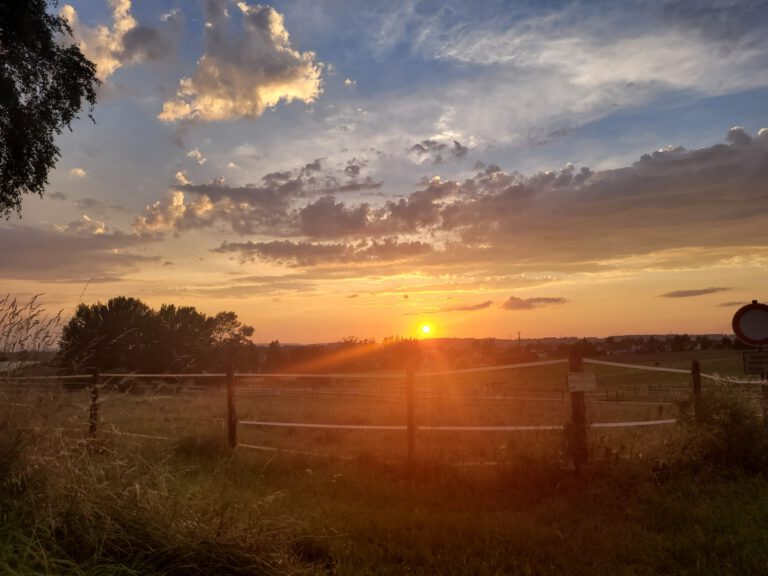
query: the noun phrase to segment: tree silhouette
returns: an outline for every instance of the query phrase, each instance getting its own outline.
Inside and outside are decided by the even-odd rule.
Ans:
[[[142,372],[175,372],[193,369],[220,369],[227,363],[236,361],[254,350],[249,338],[254,329],[241,323],[234,312],[223,312],[211,317],[201,313],[193,307],[178,307],[164,304],[157,312],[138,299],[119,296],[111,299],[105,304],[79,305],[73,317],[64,326],[59,346],[59,362],[68,369],[73,370],[96,367],[102,370],[119,368]]]
[[[67,42],[73,33],[63,17],[46,12],[49,3],[56,6],[57,0],[3,0],[0,4],[0,213],[7,219],[14,210],[20,215],[22,194],[35,193],[41,196],[48,181],[48,173],[61,155],[53,139],[77,118],[84,101],[88,103],[89,118],[96,101],[96,88],[99,83],[95,65],[84,56],[77,45]]]

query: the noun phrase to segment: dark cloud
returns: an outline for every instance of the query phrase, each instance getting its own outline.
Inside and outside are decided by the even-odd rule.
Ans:
[[[492,301],[488,300],[478,304],[452,307],[444,308],[439,310],[440,313],[447,312],[458,312],[477,311],[489,308],[492,304]]]
[[[724,302],[717,305],[720,307],[732,307],[743,306],[748,303],[742,301],[727,301],[729,302]]]
[[[669,292],[661,295],[661,297],[668,298],[683,298],[701,296],[730,290],[732,288],[724,287],[707,287],[709,288],[698,289],[678,290]]]
[[[467,155],[469,148],[454,140],[451,144],[431,139],[425,139],[409,148],[408,152],[414,154],[420,158],[429,158],[434,164],[440,164],[444,162],[446,157],[458,160],[462,159]]]
[[[135,235],[105,230],[102,223],[95,223],[81,220],[55,229],[13,225],[0,226],[0,245],[14,248],[0,251],[0,268],[4,279],[23,279],[53,282],[86,283],[89,279],[93,282],[110,282],[120,280],[127,274],[137,271],[147,263],[160,263],[159,256],[146,256],[128,252],[132,248],[140,247],[145,240]]]
[[[561,305],[567,302],[566,298],[556,297],[543,297],[522,299],[517,297],[512,296],[501,305],[501,308],[508,310],[530,310],[538,308]]]
[[[396,200],[361,202],[338,200],[343,186],[326,168],[304,178],[299,170],[270,173],[257,185],[232,187],[220,181],[204,185],[187,184],[174,188],[181,195],[151,206],[137,222],[137,231],[181,230],[218,224],[242,234],[258,234],[268,239],[290,239],[294,243],[314,238],[345,246],[359,242],[377,242],[395,236],[412,240],[428,239],[435,247],[419,263],[442,271],[495,268],[502,274],[545,271],[598,273],[629,266],[677,268],[727,260],[737,253],[743,256],[759,255],[768,243],[768,233],[763,216],[768,210],[768,129],[746,139],[739,128],[729,134],[730,143],[692,150],[671,146],[642,156],[629,167],[598,171],[569,164],[559,169],[526,175],[491,164],[475,164],[475,174],[463,180],[426,179],[412,192]],[[343,250],[335,258],[338,263],[350,255]],[[346,166],[363,167],[364,163],[355,159]],[[356,168],[349,171],[365,184]]]
[[[302,234],[313,238],[338,238],[360,233],[364,231],[367,225],[370,210],[368,204],[363,204],[351,209],[346,207],[343,202],[336,202],[334,196],[325,196],[301,209],[299,213],[300,221],[300,229]]]
[[[316,266],[326,264],[348,264],[389,261],[402,261],[427,254],[432,251],[432,246],[426,243],[413,241],[401,241],[391,238],[378,241],[362,241],[355,243],[319,243],[284,241],[234,243],[225,242],[219,247],[211,250],[218,253],[237,253],[243,261],[256,259],[293,266]]]
[[[123,37],[123,57],[128,60],[161,60],[167,57],[172,53],[174,46],[173,38],[169,35],[156,28],[145,25],[139,24],[127,32]]]
[[[223,225],[242,235],[258,233],[280,236],[301,235],[319,238],[343,237],[348,234],[356,234],[365,227],[369,208],[366,204],[348,207],[342,202],[336,203],[333,194],[380,188],[382,183],[373,181],[370,176],[339,181],[334,174],[325,170],[322,159],[317,159],[295,170],[275,171],[263,176],[260,184],[249,184],[242,186],[231,186],[222,178],[206,184],[192,184],[183,177],[168,197],[147,207],[142,215],[134,220],[134,227],[139,233],[171,231],[176,234],[192,229]],[[319,196],[314,202],[307,199]]]

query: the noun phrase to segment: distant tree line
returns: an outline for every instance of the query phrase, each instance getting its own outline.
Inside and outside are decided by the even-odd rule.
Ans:
[[[234,312],[221,312],[212,316],[204,314],[189,306],[163,305],[156,311],[137,298],[120,296],[111,299],[105,304],[79,305],[73,317],[64,326],[59,344],[58,363],[64,368],[71,371],[96,368],[102,370],[123,369],[138,372],[170,372],[222,370],[228,363],[236,363],[246,370],[258,356],[250,339],[254,328],[241,323]]]

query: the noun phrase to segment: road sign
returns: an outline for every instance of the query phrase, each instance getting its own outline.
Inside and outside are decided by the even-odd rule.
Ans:
[[[569,372],[567,378],[568,386],[570,392],[583,392],[594,391],[596,388],[596,377],[594,372]]]
[[[762,346],[768,344],[768,305],[759,303],[754,299],[752,303],[742,307],[735,314],[732,321],[732,325],[734,333],[742,342],[754,346]]]
[[[746,374],[761,374],[768,373],[768,351],[757,350],[755,351],[744,351],[743,356],[744,370]]]

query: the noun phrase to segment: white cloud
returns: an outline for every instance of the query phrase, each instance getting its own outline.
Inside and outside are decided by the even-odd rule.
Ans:
[[[227,0],[207,0],[206,5],[206,46],[204,55],[198,60],[197,69],[191,77],[181,79],[176,98],[166,101],[158,118],[166,123],[184,120],[215,121],[259,117],[266,109],[279,103],[299,100],[307,103],[314,102],[321,90],[321,65],[317,63],[313,52],[299,52],[291,46],[282,15],[269,6],[250,6],[243,2],[237,3],[243,18],[243,32],[234,36],[229,28],[232,22],[227,10]]]
[[[207,160],[197,147],[187,153],[187,157],[195,159],[198,164],[202,166]]]
[[[106,224],[104,222],[91,218],[87,214],[83,214],[80,220],[71,222],[66,225],[58,225],[54,227],[60,231],[90,235],[99,235],[106,234],[108,231]]]
[[[81,168],[77,167],[72,169],[69,172],[70,176],[74,178],[84,178],[87,176],[88,172]]]
[[[100,25],[93,27],[87,26],[81,22],[74,7],[68,4],[61,7],[60,15],[66,19],[73,30],[74,35],[86,57],[96,64],[98,77],[105,81],[121,67],[147,60],[154,60],[163,58],[169,54],[173,43],[170,36],[181,17],[181,13],[177,12],[169,13],[164,20],[167,23],[163,30],[137,23],[136,19],[131,14],[131,0],[109,0],[112,16],[111,26]]]

